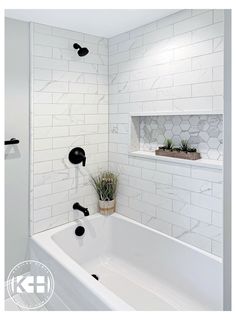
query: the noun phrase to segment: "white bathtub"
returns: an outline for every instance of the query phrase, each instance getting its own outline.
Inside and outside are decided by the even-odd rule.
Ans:
[[[53,298],[46,307],[51,310],[171,310],[222,310],[222,264],[221,259],[204,252],[118,214],[106,217],[96,214],[80,220],[34,235],[31,242],[31,257],[45,263],[53,272],[55,279],[55,293]],[[79,225],[83,225],[86,233],[81,237],[77,237],[73,231]],[[98,275],[99,281],[93,278],[91,274]]]

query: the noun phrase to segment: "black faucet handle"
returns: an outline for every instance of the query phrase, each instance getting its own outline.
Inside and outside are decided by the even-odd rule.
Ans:
[[[79,147],[74,147],[76,148],[73,148],[70,152],[68,157],[70,162],[74,164],[78,164],[82,162],[82,165],[85,166],[86,160],[85,152],[84,149],[83,149]]]

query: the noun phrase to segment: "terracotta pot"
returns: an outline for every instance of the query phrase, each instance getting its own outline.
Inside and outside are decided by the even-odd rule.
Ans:
[[[108,201],[103,201],[99,200],[99,210],[102,215],[107,215],[111,214],[115,212],[115,198],[114,200]]]

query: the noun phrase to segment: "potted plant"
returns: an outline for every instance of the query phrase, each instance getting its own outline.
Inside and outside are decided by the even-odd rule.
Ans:
[[[177,147],[173,145],[173,143],[171,139],[167,139],[164,145],[159,147],[155,152],[156,155],[169,157],[185,159],[192,160],[197,160],[201,158],[200,153],[196,151],[198,150],[195,148],[191,147],[188,141],[186,140],[182,140],[180,146]]]
[[[96,176],[91,176],[91,182],[98,196],[99,200],[99,209],[101,214],[106,215],[111,214],[115,212],[115,200],[117,188],[118,179],[118,175],[110,171],[105,171],[103,172],[102,172]]]

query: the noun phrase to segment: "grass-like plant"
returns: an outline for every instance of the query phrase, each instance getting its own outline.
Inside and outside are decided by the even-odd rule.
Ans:
[[[170,139],[166,139],[164,144],[162,147],[158,147],[161,149],[166,150],[172,150],[173,148],[173,141]]]
[[[192,148],[187,140],[181,140],[181,144],[180,147],[181,151],[183,151],[187,153],[188,152],[196,152],[197,150],[196,148]]]
[[[98,195],[100,201],[110,201],[115,199],[117,189],[118,179],[118,175],[110,171],[106,171],[102,172],[96,176],[91,176],[91,182],[94,188]]]
[[[189,144],[187,140],[181,140],[181,146],[180,144],[181,151],[188,152],[189,146]]]
[[[178,151],[178,152],[182,151],[187,153],[188,152],[197,152],[197,149],[192,147],[191,146],[188,141],[189,140],[181,140],[181,142],[180,146],[174,146],[172,139],[166,139],[164,145],[159,147],[159,149],[164,150],[174,151]]]

